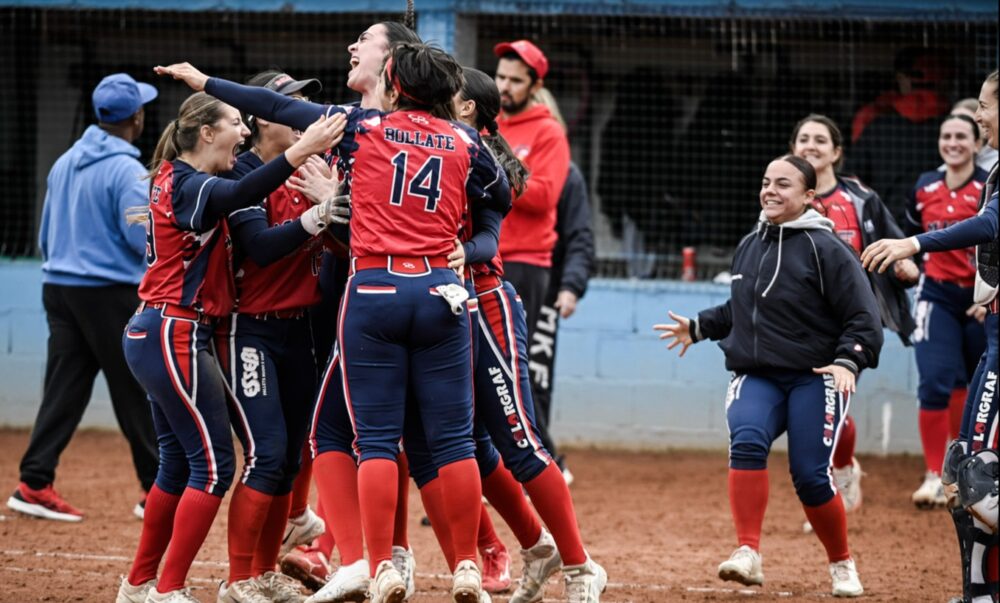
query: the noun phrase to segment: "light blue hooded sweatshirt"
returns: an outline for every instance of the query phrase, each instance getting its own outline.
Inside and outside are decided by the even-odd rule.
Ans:
[[[138,160],[141,151],[123,139],[110,134],[92,124],[74,145],[56,161],[49,173],[39,236],[39,244],[43,261],[43,283],[74,286],[104,286],[118,284],[139,284],[145,270],[146,231],[143,224],[127,225],[126,210],[130,208],[145,208],[148,204],[149,183],[145,180],[146,170]]]

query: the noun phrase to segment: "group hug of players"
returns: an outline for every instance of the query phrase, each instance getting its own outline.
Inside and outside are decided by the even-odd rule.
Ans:
[[[377,23],[352,43],[349,86],[363,94],[360,106],[320,105],[305,98],[319,83],[272,72],[257,75],[248,86],[205,76],[187,63],[156,68],[194,88],[160,138],[151,164],[147,267],[139,292],[142,303],[122,336],[128,365],[150,396],[160,452],[158,476],[147,498],[140,542],[131,569],[118,588],[118,603],[197,601],[184,582],[234,477],[236,464],[231,435],[234,430],[243,447],[243,469],[231,497],[228,521],[229,575],[218,591],[218,602],[303,601],[298,583],[274,571],[282,549],[325,533],[338,549],[341,566],[309,600],[399,603],[414,594],[414,560],[405,538],[407,485],[412,476],[453,577],[451,596],[456,603],[489,602],[477,560],[477,543],[498,541],[482,505],[484,495],[510,526],[521,546],[525,570],[511,601],[540,602],[547,580],[561,570],[568,602],[598,602],[608,576],[585,552],[566,482],[535,433],[526,364],[526,324],[518,295],[504,279],[498,243],[501,222],[528,175],[496,132],[500,97],[492,78],[460,64],[398,23]],[[310,472],[318,488],[321,520],[306,507]]]

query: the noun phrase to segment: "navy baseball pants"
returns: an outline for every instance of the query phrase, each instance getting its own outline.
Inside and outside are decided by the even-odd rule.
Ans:
[[[832,457],[849,405],[849,397],[835,390],[833,376],[786,370],[770,370],[744,374],[736,374],[730,382],[726,403],[728,428],[730,433],[729,464],[731,469],[754,470],[765,469],[772,442],[787,431],[789,464],[794,486],[801,502],[808,506],[819,506],[832,499],[836,492],[830,472]]]
[[[205,319],[197,320],[173,317],[169,308],[161,310],[148,307],[131,319],[123,336],[123,346],[129,367],[152,401],[153,419],[159,446],[159,466],[155,484],[169,494],[180,494],[188,487],[222,497],[231,485],[235,469],[234,454],[223,382],[215,359],[210,352],[213,323]]]
[[[985,318],[985,330],[987,341],[986,351],[983,355],[972,381],[970,382],[959,439],[969,442],[969,451],[973,452],[985,448],[996,448],[998,440],[998,379],[1000,371],[1000,355],[998,351],[1000,332],[1000,316],[992,310]]]

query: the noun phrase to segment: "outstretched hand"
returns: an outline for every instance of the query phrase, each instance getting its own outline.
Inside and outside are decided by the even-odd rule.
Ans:
[[[882,239],[871,244],[861,254],[862,265],[866,270],[884,273],[893,262],[914,256],[918,251],[914,237],[904,239]]]
[[[682,346],[678,356],[682,358],[686,351],[694,342],[690,330],[690,319],[672,312],[668,311],[668,316],[677,322],[670,324],[661,323],[653,325],[653,330],[664,332],[658,336],[661,340],[668,339],[674,339],[666,346],[669,351],[680,345]]]
[[[182,63],[178,63],[167,66],[154,66],[154,72],[162,76],[170,76],[175,79],[184,81],[191,88],[196,91],[203,91],[207,82],[208,76],[201,72],[189,63],[186,62]]]
[[[299,169],[296,174],[290,177],[287,182],[288,187],[303,194],[313,203],[319,203],[324,200],[341,195],[344,183],[338,176],[338,171],[333,169],[321,158],[317,155],[311,155]]]
[[[346,125],[346,116],[341,112],[328,117],[323,114],[305,130],[298,141],[285,151],[285,156],[289,163],[296,168],[304,164],[310,156],[323,153],[328,149],[337,145],[343,136]]]
[[[838,392],[845,394],[853,394],[856,390],[856,378],[853,372],[841,365],[831,364],[824,367],[812,369],[815,374],[829,374],[833,376],[835,386]]]

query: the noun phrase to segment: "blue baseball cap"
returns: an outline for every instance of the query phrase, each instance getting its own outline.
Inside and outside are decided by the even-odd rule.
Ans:
[[[119,73],[105,76],[93,91],[92,100],[96,115],[100,122],[113,123],[124,120],[137,112],[141,106],[155,99],[158,95],[157,89],[148,84],[137,82],[130,76],[124,73]]]

